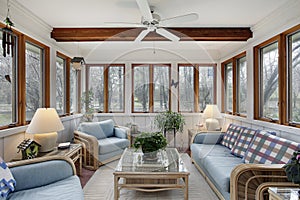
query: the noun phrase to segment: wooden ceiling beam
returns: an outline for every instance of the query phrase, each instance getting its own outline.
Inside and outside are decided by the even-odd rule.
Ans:
[[[80,41],[134,41],[135,39],[144,28],[53,28],[51,34],[51,38],[55,39],[57,42]],[[180,37],[180,41],[246,41],[253,36],[252,31],[247,27],[213,27],[211,28],[208,27],[204,28],[165,28],[174,34]],[[154,32],[150,32],[144,39],[144,41],[163,41],[167,39],[159,35]]]

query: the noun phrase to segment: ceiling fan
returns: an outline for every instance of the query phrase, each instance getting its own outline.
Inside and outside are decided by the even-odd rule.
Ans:
[[[139,35],[136,37],[135,42],[141,41],[151,32],[155,32],[160,35],[172,41],[178,41],[181,39],[180,38],[166,29],[165,28],[169,25],[179,24],[182,23],[191,21],[199,19],[198,18],[198,14],[196,13],[191,13],[189,14],[172,17],[171,18],[161,19],[159,15],[154,12],[154,7],[149,6],[148,1],[146,0],[136,0],[137,3],[140,11],[142,15],[141,23],[137,23],[117,22],[118,23],[113,22],[109,22],[107,23],[114,24],[119,24],[132,26],[146,28],[145,30],[141,31]]]

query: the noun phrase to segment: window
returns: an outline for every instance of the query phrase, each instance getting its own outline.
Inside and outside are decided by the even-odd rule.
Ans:
[[[288,46],[287,49],[288,61],[288,65],[287,69],[288,71],[287,75],[288,95],[288,122],[291,124],[300,123],[300,94],[299,96],[300,90],[300,31],[298,31],[287,36],[287,42]]]
[[[193,112],[194,110],[194,94],[195,96],[194,87],[194,67],[192,66],[185,66],[181,65],[180,67],[179,65],[179,111],[184,112]]]
[[[225,84],[225,111],[231,113],[233,112],[233,63],[231,62],[226,64],[225,65]]]
[[[195,65],[187,64],[179,64],[178,72],[179,82],[178,81],[179,87],[179,111],[184,112],[196,112],[203,111],[207,104],[212,104],[216,102],[216,75],[215,71],[216,65],[212,64],[193,64]]]
[[[199,99],[198,103],[200,111],[203,111],[205,108],[207,104],[212,104],[214,103],[215,91],[215,86],[214,88],[215,82],[215,74],[214,67],[212,66],[203,66],[199,67],[199,95],[198,93]]]
[[[26,48],[25,52],[26,60],[25,59],[26,67],[25,71],[26,73],[26,79],[25,77],[26,83],[26,121],[30,121],[32,118],[37,108],[43,107],[44,103],[44,85],[43,83],[44,79],[43,74],[45,74],[44,71],[44,53],[42,48],[32,43],[28,42],[26,42],[25,47]]]
[[[103,112],[104,110],[104,66],[94,66],[89,68],[89,90],[92,96],[93,96],[93,101],[90,103],[92,104],[91,107],[97,112]]]
[[[222,111],[230,114],[242,116],[246,117],[247,111],[247,70],[246,53],[244,52],[222,63],[222,79],[224,82],[222,92]]]
[[[49,53],[50,48],[39,42],[13,29],[15,36],[15,47],[13,51],[14,56],[8,55],[3,58],[3,53],[2,44],[0,46],[0,129],[4,129],[16,126],[26,125],[32,118],[37,108],[42,107],[50,107],[50,60]],[[0,30],[0,43],[2,43],[2,32]],[[4,27],[0,23],[0,28]]]
[[[255,73],[254,77],[259,77],[254,81],[255,87],[255,92],[256,98],[257,103],[255,103],[256,107],[256,113],[255,117],[269,121],[279,121],[279,89],[278,85],[279,77],[279,57],[278,40],[274,39],[266,42],[256,47],[255,48],[255,52],[258,57]]]
[[[144,64],[142,65],[133,65],[133,99],[132,97],[133,112],[161,112],[169,110],[170,104],[170,91],[169,87],[170,83],[170,65],[162,64]]]
[[[78,94],[79,96],[78,89],[78,74],[79,70],[77,70],[72,67],[70,69],[70,113],[74,113],[78,110],[77,106],[78,100]]]
[[[66,113],[66,61],[64,58],[57,56],[56,59],[56,109],[58,114],[61,115]]]
[[[247,67],[246,56],[242,56],[236,60],[237,70],[237,90],[236,94],[237,104],[237,108],[236,109],[238,114],[246,115],[247,113],[247,71]]]
[[[109,112],[123,112],[124,110],[124,67],[122,66],[110,66],[108,69],[108,95],[108,108]]]
[[[89,82],[88,91],[92,97],[91,108],[95,110],[95,112],[124,112],[124,96],[125,78],[124,80],[125,69],[123,64],[115,64],[111,65],[89,65]]]
[[[17,110],[16,105],[17,99],[16,88],[17,84],[16,69],[16,58],[17,56],[12,57],[11,54],[6,56],[7,57],[3,57],[2,38],[2,33],[0,30],[0,127],[5,126],[11,124],[15,124],[17,121]],[[17,41],[16,38],[15,41]]]

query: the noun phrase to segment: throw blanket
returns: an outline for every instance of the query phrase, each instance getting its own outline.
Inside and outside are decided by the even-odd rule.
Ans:
[[[10,192],[14,191],[14,187],[16,183],[16,182],[9,169],[6,164],[0,156],[0,197],[2,197],[6,198]]]

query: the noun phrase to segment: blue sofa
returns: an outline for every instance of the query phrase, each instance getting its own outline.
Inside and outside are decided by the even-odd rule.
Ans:
[[[75,143],[82,143],[83,147],[83,166],[88,169],[95,170],[100,166],[104,164],[120,158],[125,148],[129,147],[130,143],[130,129],[126,127],[120,126],[116,126],[113,120],[110,119],[99,122],[84,122],[80,124],[78,128],[74,133]]]
[[[59,156],[52,156],[50,157],[44,157],[8,163],[8,166],[16,182],[15,190],[8,195],[7,199],[10,200],[78,200],[84,200],[83,191],[78,177],[76,174],[76,170],[74,164],[71,159]]]
[[[294,151],[300,148],[300,144],[279,137],[270,132],[252,129],[233,124],[231,124],[225,133],[217,132],[201,132],[195,135],[190,146],[192,161],[216,193],[220,199],[232,200],[239,199],[258,199],[265,195],[266,191],[269,186],[277,186],[280,182],[283,185],[294,185],[288,182],[284,171],[282,167],[289,159]],[[273,156],[272,151],[279,152]],[[274,145],[278,149],[274,150]],[[236,133],[233,134],[234,129]]]

